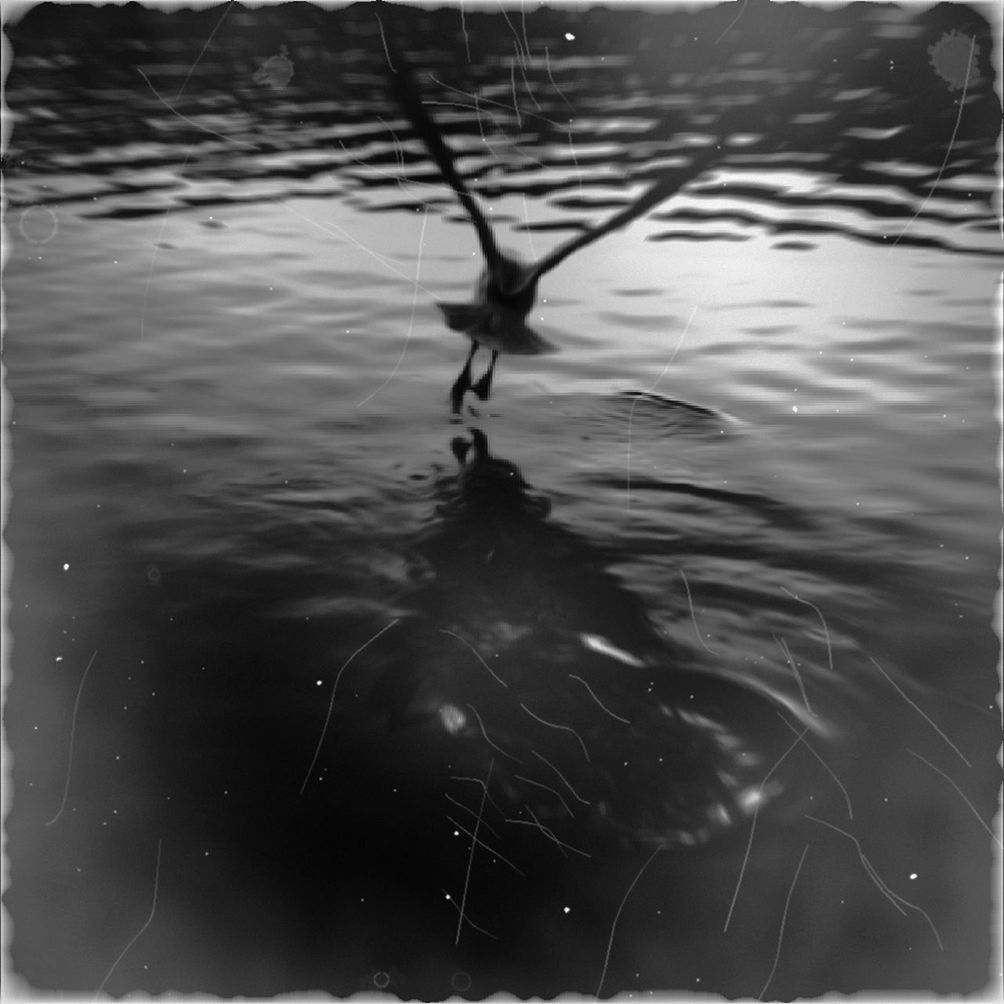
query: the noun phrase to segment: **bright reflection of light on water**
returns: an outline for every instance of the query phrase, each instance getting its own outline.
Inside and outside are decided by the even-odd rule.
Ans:
[[[448,703],[439,707],[438,713],[443,726],[449,734],[454,735],[458,734],[465,726],[467,720],[465,715],[458,707]]]

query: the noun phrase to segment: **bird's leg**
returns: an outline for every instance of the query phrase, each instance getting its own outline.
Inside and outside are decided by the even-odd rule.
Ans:
[[[462,407],[464,395],[471,386],[471,365],[474,356],[479,347],[478,342],[472,339],[472,345],[465,364],[451,390],[451,400],[454,414],[460,414]]]
[[[462,468],[466,463],[466,459],[472,443],[457,435],[451,442],[451,450]]]
[[[483,401],[489,398],[491,390],[491,384],[494,370],[499,353],[497,350],[493,350],[489,366],[485,373],[472,388],[479,399]]]

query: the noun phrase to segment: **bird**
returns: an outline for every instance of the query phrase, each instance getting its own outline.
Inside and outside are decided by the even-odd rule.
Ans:
[[[450,397],[454,413],[460,414],[465,394],[469,389],[482,401],[489,399],[496,363],[501,353],[532,355],[556,352],[556,347],[525,322],[535,303],[539,280],[575,252],[628,223],[678,192],[682,187],[702,173],[721,147],[714,142],[696,149],[687,164],[663,171],[640,196],[601,224],[585,229],[535,262],[527,262],[515,252],[501,247],[483,210],[457,170],[456,157],[421,99],[420,89],[409,63],[390,36],[386,36],[389,76],[395,98],[448,185],[452,189],[475,229],[485,263],[471,301],[437,303],[449,328],[465,335],[472,343],[463,368],[451,388]],[[485,375],[472,384],[471,369],[475,354],[483,347],[492,353]]]

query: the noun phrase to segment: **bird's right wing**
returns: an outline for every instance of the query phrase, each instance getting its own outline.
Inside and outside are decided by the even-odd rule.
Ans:
[[[689,164],[669,171],[662,176],[632,203],[621,210],[604,223],[578,234],[552,251],[537,263],[520,285],[521,290],[538,281],[541,276],[554,268],[574,252],[594,242],[607,234],[628,224],[643,214],[649,209],[665,201],[678,192],[682,187],[702,173],[718,152],[717,147],[713,144],[696,151]]]
[[[401,108],[438,167],[442,176],[454,191],[474,226],[488,267],[494,272],[499,260],[499,253],[494,234],[480,207],[456,169],[454,153],[447,146],[439,129],[423,105],[418,83],[407,59],[389,36],[384,37],[391,62],[389,76],[394,94]]]

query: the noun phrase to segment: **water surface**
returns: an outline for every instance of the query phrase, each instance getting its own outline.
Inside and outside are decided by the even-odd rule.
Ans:
[[[8,193],[5,370],[11,421],[8,741],[12,752],[8,836],[12,971],[41,991],[242,994],[375,991],[426,998],[646,991],[785,997],[864,990],[979,992],[991,980],[993,827],[999,790],[998,640],[992,626],[1000,521],[993,306],[1000,278],[1000,227],[991,206],[1000,111],[985,15],[966,5],[913,14],[888,7],[675,10],[383,9],[382,17],[416,67],[425,98],[506,244],[533,258],[616,211],[698,146],[721,142],[721,157],[674,199],[574,256],[543,279],[532,323],[562,348],[558,355],[502,358],[492,399],[451,415],[447,392],[467,348],[434,304],[468,297],[481,267],[476,236],[390,96],[381,33],[371,8],[234,7],[189,11],[39,6],[6,29],[15,53],[6,96],[16,122],[4,165]]]

